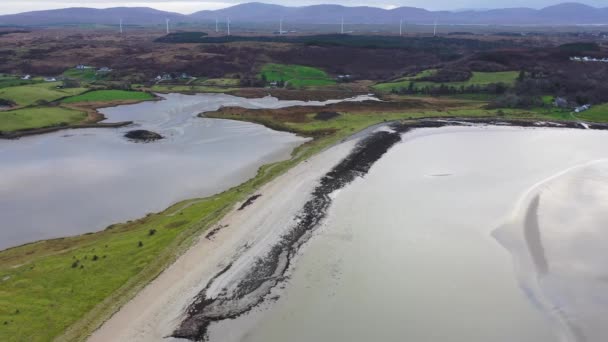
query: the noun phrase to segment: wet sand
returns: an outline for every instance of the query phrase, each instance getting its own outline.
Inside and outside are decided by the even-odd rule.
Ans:
[[[511,256],[490,233],[510,219],[512,208],[522,194],[542,180],[565,169],[606,155],[603,148],[608,140],[606,132],[577,130],[480,127],[446,127],[416,130],[403,136],[404,143],[396,145],[362,178],[330,195],[333,202],[326,220],[297,256],[286,282],[275,288],[262,304],[248,314],[209,325],[209,341],[310,341],[314,340],[393,341],[555,341],[560,332],[549,313],[522,284],[522,275],[514,270]],[[148,341],[170,336],[188,319],[193,300],[202,293],[212,294],[209,298],[218,298],[229,289],[278,242],[288,226],[298,225],[297,216],[320,178],[349,153],[356,140],[333,148],[296,167],[263,188],[260,197],[241,211],[236,210],[225,218],[211,240],[203,238],[92,336],[92,341]],[[539,243],[542,239],[532,230],[528,235],[528,241]],[[210,282],[216,275],[224,280]]]
[[[420,129],[403,136],[404,142],[395,146],[362,178],[336,193],[328,218],[301,252],[283,289],[275,288],[264,305],[239,318],[212,324],[209,328],[209,341],[404,341],[498,341],[547,342],[559,340],[564,334],[553,322],[552,315],[521,283],[513,265],[512,257],[491,234],[509,219],[514,203],[537,182],[572,166],[608,155],[603,147],[608,141],[607,132],[557,129],[526,129],[510,127],[446,127],[434,129]],[[529,232],[530,242],[539,241],[538,233]],[[596,312],[590,305],[584,308]]]
[[[565,340],[578,342],[595,341],[604,341],[608,335],[608,328],[605,323],[605,318],[608,314],[608,255],[606,249],[608,239],[608,160],[602,159],[575,166],[558,173],[539,183],[523,196],[508,223],[496,230],[495,235],[514,256],[519,282],[538,306],[550,315],[552,322]]]

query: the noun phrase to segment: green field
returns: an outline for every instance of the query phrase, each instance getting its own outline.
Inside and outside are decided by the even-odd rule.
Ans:
[[[608,121],[608,104],[601,104],[594,106],[590,109],[586,111],[579,113],[574,114],[577,118],[588,121],[599,122],[604,122]]]
[[[92,82],[104,78],[105,75],[97,73],[96,69],[92,68],[86,69],[79,69],[73,68],[66,70],[63,74],[63,76],[76,79],[83,81]]]
[[[61,82],[47,82],[35,84],[4,88],[0,89],[0,98],[10,100],[21,106],[27,106],[35,104],[39,101],[51,102],[66,97],[77,95],[88,90],[85,88],[76,88],[58,89],[57,86],[61,85]]]
[[[17,86],[33,84],[42,82],[38,79],[23,80],[19,77],[15,76],[0,75],[0,88],[4,88]]]
[[[240,80],[239,79],[229,78],[215,78],[213,79],[208,79],[200,80],[200,82],[194,82],[198,85],[208,86],[229,87],[238,87],[240,82]]]
[[[174,92],[199,93],[220,93],[234,91],[238,90],[240,88],[220,87],[215,86],[193,85],[168,85],[158,84],[151,87],[151,90],[155,92],[167,93]]]
[[[119,101],[127,100],[142,101],[152,99],[155,97],[149,93],[143,92],[132,91],[118,90],[96,90],[88,92],[75,96],[64,99],[62,102],[67,104],[83,102],[96,102]]]
[[[473,72],[471,77],[469,80],[461,82],[447,82],[442,84],[452,87],[467,87],[473,85],[483,86],[494,83],[503,83],[509,85],[513,84],[517,78],[519,74],[517,71],[508,71],[504,72]],[[374,89],[383,92],[389,92],[394,89],[408,88],[413,81],[414,87],[417,89],[428,87],[439,87],[442,83],[431,82],[427,81],[415,81],[418,79],[429,76],[436,71],[434,70],[426,70],[412,77],[407,77],[399,79],[393,82],[380,83],[373,86]]]
[[[299,65],[287,65],[270,63],[264,65],[261,70],[259,77],[261,78],[265,78],[267,82],[285,82],[285,86],[297,88],[320,86],[324,86],[336,84],[336,81],[327,75],[327,73],[322,70],[317,68]]]
[[[59,107],[30,107],[8,111],[0,111],[0,131],[9,132],[20,130],[47,127],[72,124],[84,121],[88,117],[86,113],[75,110]]]

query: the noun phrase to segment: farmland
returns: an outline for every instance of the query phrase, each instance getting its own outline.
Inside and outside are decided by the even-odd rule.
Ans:
[[[9,132],[43,127],[66,126],[84,121],[87,117],[86,113],[71,109],[60,107],[34,107],[32,108],[24,108],[8,111],[0,111],[0,131]]]
[[[62,103],[70,104],[74,103],[87,102],[95,102],[118,101],[142,101],[151,99],[155,98],[151,94],[143,92],[132,91],[118,90],[95,90],[71,97],[62,100]]]
[[[287,87],[299,88],[332,85],[337,83],[327,75],[327,73],[322,70],[317,68],[299,65],[284,65],[271,63],[263,66],[260,72],[260,78],[269,82],[278,82],[282,83]]]
[[[412,87],[416,89],[420,89],[426,87],[437,87],[443,84],[445,86],[458,88],[472,86],[485,86],[491,84],[502,83],[508,85],[512,85],[518,76],[518,72],[514,71],[496,72],[472,72],[472,76],[468,80],[460,82],[450,82],[440,83],[422,80],[420,80],[431,75],[436,71],[434,70],[426,70],[414,76],[402,78],[392,82],[380,83],[374,86],[374,89],[383,92],[390,92],[391,90],[396,89]]]
[[[77,95],[86,91],[86,88],[74,88],[58,89],[57,87],[62,84],[59,82],[47,82],[43,83],[4,88],[0,89],[0,98],[10,100],[21,106],[27,106],[43,102],[51,102],[63,98]]]
[[[92,68],[80,69],[73,68],[66,70],[63,74],[63,76],[89,82],[104,78],[104,75],[98,75],[96,69]]]

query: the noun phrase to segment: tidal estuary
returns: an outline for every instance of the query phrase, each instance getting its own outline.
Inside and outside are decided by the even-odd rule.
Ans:
[[[212,323],[207,331],[210,341],[421,341],[503,342],[603,341],[608,331],[601,319],[608,314],[607,259],[608,165],[607,132],[590,130],[478,126],[417,129],[402,135],[402,142],[395,145],[364,175],[331,195],[332,203],[327,216],[295,258],[285,283],[273,289],[262,305],[237,318]]]
[[[142,217],[150,212],[161,211],[172,204],[185,199],[208,196],[237,185],[254,176],[259,166],[288,158],[293,148],[308,140],[290,133],[278,132],[256,124],[196,117],[198,113],[216,110],[222,106],[238,106],[246,108],[277,108],[298,105],[322,106],[340,100],[321,102],[281,101],[271,97],[248,99],[222,94],[208,94],[190,95],[171,94],[162,96],[163,100],[109,108],[100,110],[108,119],[104,122],[134,121],[133,125],[117,129],[103,128],[67,130],[15,140],[0,140],[0,216],[2,220],[0,231],[0,249],[40,240],[97,231],[111,224]],[[126,132],[134,129],[144,129],[160,133],[165,139],[149,143],[136,143],[122,137]],[[346,101],[358,101],[370,98],[364,96]]]

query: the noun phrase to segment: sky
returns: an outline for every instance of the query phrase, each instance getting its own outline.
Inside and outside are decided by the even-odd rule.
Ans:
[[[215,1],[195,0],[143,0],[127,1],[121,0],[94,0],[90,1],[82,0],[0,0],[0,14],[8,14],[28,11],[72,7],[90,7],[101,8],[125,6],[132,7],[150,7],[162,10],[187,14],[206,9],[218,9],[231,6],[240,3],[251,2],[246,0],[219,0]],[[564,2],[574,2],[574,0],[332,0],[321,1],[315,0],[258,0],[259,2],[274,3],[289,6],[299,6],[326,3],[333,3],[348,6],[370,6],[386,8],[405,6],[419,7],[431,10],[446,10],[479,9],[514,7],[525,7],[540,8]],[[608,7],[608,0],[578,0],[578,2],[597,7]]]

